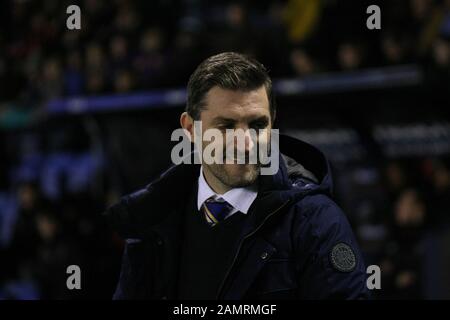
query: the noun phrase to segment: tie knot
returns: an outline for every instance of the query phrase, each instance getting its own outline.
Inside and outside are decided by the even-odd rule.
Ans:
[[[204,202],[203,207],[204,213],[208,223],[212,226],[225,219],[233,209],[231,205],[222,198],[217,199],[209,198]]]

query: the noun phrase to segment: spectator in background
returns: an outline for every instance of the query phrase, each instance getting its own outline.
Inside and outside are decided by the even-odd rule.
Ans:
[[[410,61],[408,56],[410,48],[409,46],[409,42],[406,35],[400,34],[393,32],[388,31],[382,36],[381,45],[382,56],[382,60],[383,65],[394,65],[403,64]]]
[[[450,38],[450,0],[445,0],[443,5],[442,8],[443,13],[442,20],[440,27],[440,31],[441,35],[447,38],[447,39]]]
[[[40,88],[40,96],[45,100],[57,97],[62,95],[63,91],[63,86],[61,65],[60,61],[57,57],[46,59],[43,65],[41,72],[39,90]]]
[[[432,57],[433,55],[433,62],[437,68],[441,69],[446,70],[448,71],[450,67],[450,47],[449,40],[447,39],[441,38],[437,38],[433,45]]]
[[[133,74],[128,70],[124,69],[117,72],[116,73],[114,79],[114,91],[118,93],[126,93],[131,91],[134,89],[135,83]]]
[[[410,0],[409,2],[410,8],[409,6],[410,12],[410,20],[411,22],[409,28],[413,34],[419,34],[431,17],[433,13],[433,0]]]
[[[88,94],[100,94],[104,92],[107,88],[105,77],[107,76],[105,74],[107,66],[107,60],[101,47],[101,46],[95,43],[91,43],[86,47],[85,52],[85,59],[86,81],[86,89]]]
[[[64,228],[54,212],[50,210],[39,210],[33,220],[38,234],[38,241],[36,247],[36,258],[33,262],[32,274],[39,286],[41,299],[69,299],[71,291],[67,290],[66,283],[67,276],[66,271],[67,266],[80,263],[76,248],[80,246],[68,239],[64,237]]]
[[[421,299],[423,290],[421,281],[422,277],[421,261],[423,260],[423,239],[424,223],[426,216],[426,206],[419,192],[414,189],[405,189],[400,195],[397,200],[394,207],[394,221],[390,231],[390,236],[386,244],[380,266],[382,272],[383,298],[390,299]]]
[[[357,69],[361,67],[364,59],[363,55],[363,51],[361,45],[353,42],[344,42],[339,45],[338,49],[337,56],[338,69],[342,71],[349,71]]]
[[[268,6],[267,10],[265,13],[267,19],[260,19],[265,23],[260,23],[257,27],[255,35],[258,39],[258,55],[266,64],[271,66],[271,74],[275,77],[285,77],[287,73],[292,71],[289,58],[290,50],[290,45],[285,18],[286,6],[280,2],[271,2]]]
[[[134,77],[132,73],[129,68],[130,64],[130,56],[128,47],[128,43],[126,38],[122,36],[115,36],[109,43],[110,48],[110,52],[109,54],[110,58],[108,70],[108,78],[113,78],[113,88],[115,92],[122,93],[129,92],[135,88],[135,84]]]
[[[290,56],[290,60],[291,66],[294,76],[303,76],[312,74],[317,71],[316,65],[311,55],[304,49],[300,48],[296,48],[291,51]]]
[[[64,74],[64,91],[67,96],[73,96],[82,95],[84,91],[85,82],[84,75],[82,67],[83,67],[81,59],[80,51],[70,51],[66,56],[66,66]]]
[[[450,204],[450,172],[449,165],[442,162],[436,162],[433,167],[431,178],[431,200],[430,198],[431,212],[432,216],[430,217],[434,226],[441,227],[448,227],[450,224],[450,210],[449,212]]]
[[[234,2],[225,7],[219,16],[218,21],[215,22],[214,32],[209,32],[208,37],[208,43],[212,44],[212,51],[216,52],[231,51],[237,51],[249,54],[257,54],[254,52],[256,45],[256,40],[254,35],[254,31],[251,26],[248,19],[248,13],[247,8],[240,3]]]
[[[388,195],[389,202],[392,203],[397,199],[400,193],[406,186],[408,182],[406,175],[405,170],[399,162],[394,161],[390,161],[386,166],[384,170],[385,184]]]
[[[150,28],[143,33],[140,39],[140,52],[133,62],[133,66],[137,73],[138,80],[145,88],[156,87],[164,74],[166,65],[165,56],[163,49],[163,33],[157,28]]]
[[[436,92],[448,92],[448,85],[450,82],[450,37],[447,38],[443,36],[437,38],[434,42],[430,51],[426,59],[425,68],[424,67],[425,72],[426,80],[429,84],[426,89],[429,94],[433,94]],[[442,102],[444,106],[449,104],[449,99],[445,99],[445,95]]]
[[[136,34],[138,29],[140,25],[140,17],[136,10],[133,6],[132,2],[122,0],[118,2],[114,24],[114,34],[122,34],[128,38],[132,38]]]
[[[435,85],[435,89],[442,89],[444,92],[448,90],[448,85],[450,82],[450,38],[439,37],[433,44],[432,51],[432,63],[431,61],[432,74],[434,75],[433,84]]]
[[[109,54],[110,58],[109,65],[109,71],[114,75],[117,70],[128,68],[130,64],[129,53],[128,42],[126,38],[119,35],[112,38],[109,43]]]
[[[174,31],[174,37],[167,50],[165,63],[166,71],[163,81],[164,85],[173,86],[178,86],[182,85],[188,81],[191,71],[200,61],[203,54],[203,37],[205,25],[201,18],[200,11],[195,5],[190,10],[175,23],[176,27]]]
[[[289,0],[285,8],[284,18],[290,40],[294,43],[300,43],[307,40],[313,33],[318,26],[320,20],[322,8],[322,1],[312,0]]]
[[[446,16],[446,13],[448,9],[445,2],[440,2],[435,4],[432,0],[411,0],[411,7],[413,26],[414,33],[417,37],[416,54],[422,58],[427,54],[433,45],[433,43],[439,35],[441,27]],[[415,31],[414,28],[418,28]]]
[[[3,266],[6,273],[10,279],[18,279],[31,276],[33,267],[33,263],[36,259],[38,238],[38,233],[35,227],[34,218],[37,212],[44,206],[43,199],[39,193],[38,188],[34,183],[26,182],[19,185],[16,193],[18,204],[17,220],[15,224],[14,229],[8,250],[6,254],[6,262]]]
[[[41,12],[35,12],[31,18],[30,23],[31,27],[28,36],[25,40],[26,49],[29,53],[39,48],[45,47],[49,43],[56,38],[58,29],[56,24],[55,17],[49,17],[45,15]]]
[[[74,32],[71,30],[66,30],[62,32],[59,40],[61,45],[62,45],[64,50],[68,52],[79,50],[84,46],[86,45],[82,40],[82,32]]]

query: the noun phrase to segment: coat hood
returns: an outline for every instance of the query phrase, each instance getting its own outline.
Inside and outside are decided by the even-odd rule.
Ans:
[[[285,135],[279,135],[279,142],[280,157],[279,164],[279,170],[274,176],[260,176],[261,180],[260,191],[268,191],[283,190],[292,194],[308,192],[312,191],[325,193],[331,196],[333,192],[333,185],[330,167],[329,163],[324,154],[315,147],[301,140]]]

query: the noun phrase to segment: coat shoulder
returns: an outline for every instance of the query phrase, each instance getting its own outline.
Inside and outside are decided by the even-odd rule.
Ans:
[[[308,195],[302,198],[295,203],[293,207],[295,215],[299,216],[304,220],[312,222],[314,221],[318,221],[337,222],[341,219],[346,218],[342,210],[336,202],[329,196],[325,194],[311,194],[313,195]]]
[[[351,226],[346,215],[336,202],[332,198],[325,194],[316,194],[312,195],[307,195],[293,205],[294,223],[294,233],[300,238],[304,239],[305,237],[319,239],[326,239],[335,236],[342,238],[353,238],[353,234]]]

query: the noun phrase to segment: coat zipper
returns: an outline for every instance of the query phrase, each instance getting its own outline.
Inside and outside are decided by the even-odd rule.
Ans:
[[[280,210],[290,202],[290,200],[288,200],[279,207],[268,215],[266,217],[260,225],[253,231],[247,235],[241,240],[239,244],[238,249],[232,261],[231,265],[228,269],[226,274],[219,288],[217,296],[218,300],[223,290],[223,287],[234,265],[239,254],[241,248],[245,240],[247,239],[257,232],[265,223],[268,219]]]

